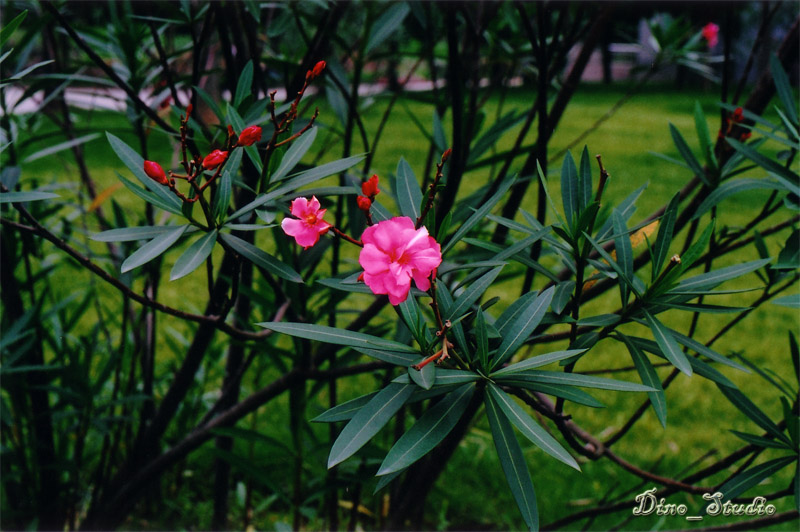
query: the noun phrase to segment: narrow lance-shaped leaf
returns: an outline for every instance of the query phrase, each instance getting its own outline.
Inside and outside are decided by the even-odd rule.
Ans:
[[[252,60],[249,60],[243,69],[239,77],[234,98],[234,106],[238,108],[245,98],[252,93],[252,85],[254,69]]]
[[[314,324],[283,322],[263,322],[256,325],[292,336],[339,345],[370,349],[384,349],[402,352],[419,354],[417,350],[404,344],[363,333]]]
[[[797,461],[797,456],[784,456],[745,470],[729,480],[717,490],[723,494],[722,501],[724,502],[732,499],[747,491],[750,488],[757,485],[765,479],[770,477],[785,467]],[[712,505],[706,507],[707,512]]]
[[[406,468],[421,458],[435,447],[454,427],[465,411],[475,390],[475,384],[469,383],[460,387],[443,398],[421,416],[417,422],[396,443],[389,452],[378,470],[378,475],[386,475]]]
[[[694,155],[681,134],[674,125],[670,123],[669,128],[674,142],[679,152],[696,176],[706,185],[710,185],[707,177],[701,165]]]
[[[579,175],[579,207],[580,211],[585,210],[592,200],[593,187],[592,178],[591,159],[588,151],[588,147],[585,145],[581,155]]]
[[[444,318],[447,320],[454,320],[469,311],[472,304],[476,302],[491,285],[502,270],[502,266],[491,270],[472,283],[456,300],[450,310],[450,313]]]
[[[133,173],[136,178],[165,203],[174,207],[180,210],[181,204],[181,200],[170,192],[168,188],[156,182],[144,173],[144,159],[134,150],[119,138],[109,133],[105,133],[113,150],[128,169]]]
[[[763,155],[750,146],[739,142],[731,138],[726,138],[726,141],[735,149],[769,172],[781,182],[788,191],[796,195],[800,195],[800,176],[794,172],[775,161]]]
[[[618,334],[625,344],[631,356],[635,366],[639,374],[643,384],[656,390],[652,392],[647,392],[650,402],[657,417],[664,428],[666,428],[667,408],[665,396],[660,380],[651,362],[638,346],[632,342],[626,335]]]
[[[575,460],[560,443],[541,427],[512,399],[496,385],[489,383],[488,391],[505,415],[520,432],[533,443],[548,454],[580,472],[580,468]]]
[[[311,147],[316,138],[319,128],[313,127],[306,132],[292,143],[284,155],[278,167],[269,179],[270,183],[276,182],[282,180],[297,164],[308,151]]]
[[[381,44],[399,28],[401,27],[403,21],[410,11],[408,4],[404,2],[392,4],[378,19],[372,27],[365,49],[365,54],[368,54]]]
[[[614,211],[612,215],[614,230],[616,234],[615,241],[616,259],[621,268],[625,278],[632,280],[634,275],[633,260],[633,253],[630,238],[625,224],[618,212]],[[622,306],[627,307],[630,291],[630,287],[629,283],[619,283]]]
[[[672,242],[674,227],[676,219],[678,206],[680,202],[680,194],[676,193],[672,198],[666,208],[662,216],[659,224],[658,233],[653,249],[652,281],[654,281],[661,272],[664,263],[669,253],[669,249]]]
[[[488,393],[485,397],[486,412],[496,449],[502,468],[518,507],[529,530],[535,531],[539,529],[539,521],[537,503],[533,484],[520,446],[514,434],[510,423],[501,410],[497,401]]]
[[[498,376],[509,376],[549,364],[553,362],[561,360],[578,355],[587,350],[584,349],[575,349],[571,350],[556,351],[530,358],[503,368],[491,374],[493,377]]]
[[[710,135],[704,113],[699,101],[696,101],[694,114],[696,130],[698,135],[698,139],[707,165],[710,168],[716,169],[718,165],[716,158],[713,152],[713,147],[711,143]]]
[[[216,219],[223,220],[226,216],[232,195],[232,189],[233,177],[240,167],[242,156],[242,150],[234,150],[227,163],[220,177],[213,201],[213,214]]]
[[[417,387],[413,385],[390,383],[362,408],[358,412],[344,428],[332,446],[328,461],[327,467],[330,468],[350,457],[368,442],[391,418],[405,403]]]
[[[773,421],[744,394],[740,390],[733,388],[718,385],[719,390],[724,394],[729,401],[756,424],[773,436],[791,445],[791,441],[786,434],[781,431]]]
[[[219,238],[233,250],[257,266],[264,269],[270,273],[286,280],[299,283],[303,282],[302,278],[294,269],[257,247],[231,234],[225,233],[220,233]]]
[[[569,373],[558,371],[534,370],[527,371],[503,376],[503,380],[516,380],[549,384],[562,385],[630,392],[646,392],[655,391],[651,387],[631,382],[574,373]]]
[[[334,422],[350,420],[357,412],[376,396],[378,392],[373,392],[339,404],[327,410],[318,416],[310,420],[312,422]]]
[[[577,168],[571,153],[567,150],[561,169],[561,186],[562,200],[566,221],[571,227],[573,222],[573,218],[579,211],[579,188]]]
[[[190,225],[181,225],[152,239],[152,240],[145,244],[127,258],[121,265],[121,273],[125,273],[154,259],[162,254],[180,238]]]
[[[207,233],[192,244],[176,261],[170,275],[170,280],[174,281],[189,274],[202,264],[211,253],[215,245],[218,232],[216,229]]]
[[[552,286],[540,294],[533,300],[521,311],[519,315],[504,333],[504,337],[502,342],[495,355],[494,360],[491,364],[492,368],[502,364],[512,356],[539,324],[543,318],[552,299],[554,292],[554,287]]]
[[[401,158],[398,164],[396,172],[396,188],[395,193],[397,201],[401,214],[415,220],[420,216],[421,211],[422,195],[418,181],[412,169],[405,159]]]
[[[489,212],[500,200],[509,189],[515,180],[513,176],[502,182],[497,192],[469,217],[441,249],[443,255],[467,234],[468,231],[478,223],[482,221]]]
[[[4,203],[37,201],[49,199],[58,198],[60,195],[51,192],[35,191],[13,191],[11,192],[4,192],[0,193],[0,204]]]
[[[692,376],[692,367],[680,347],[664,325],[644,308],[643,312],[646,320],[653,333],[656,342],[664,355],[675,367],[688,376]]]

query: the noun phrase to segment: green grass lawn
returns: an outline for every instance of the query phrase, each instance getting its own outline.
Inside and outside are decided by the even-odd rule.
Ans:
[[[585,140],[591,154],[601,154],[611,178],[604,198],[614,204],[647,182],[630,225],[636,224],[669,200],[691,177],[687,170],[654,157],[650,151],[679,157],[668,130],[668,122],[676,126],[698,154],[693,115],[695,100],[701,103],[713,135],[718,126],[717,96],[711,91],[651,87],[639,94]],[[649,410],[624,440],[613,446],[618,454],[633,463],[667,477],[680,476],[680,470],[712,451],[719,458],[743,445],[729,430],[757,432],[756,428],[720,395],[714,384],[701,378],[679,376],[667,391],[669,425],[664,429]],[[426,521],[431,528],[519,529],[524,526],[497,461],[488,427],[480,414],[478,423],[464,441],[426,503]],[[610,495],[628,493],[632,509],[634,495],[650,487],[606,461],[583,463],[581,474],[552,459],[525,441],[523,445],[536,488],[541,521],[543,525],[586,507]],[[754,362],[790,379],[787,330],[798,331],[798,313],[793,310],[767,303],[713,347],[725,355],[741,353]],[[420,130],[408,117],[407,110],[429,128],[432,122],[432,106],[413,101],[399,102],[378,146],[372,170],[383,178],[392,174],[402,156],[421,179],[428,145]],[[550,145],[550,154],[560,151],[618,100],[624,87],[589,86],[580,89],[562,119]],[[126,172],[103,136],[85,145],[88,166],[100,190],[113,189],[113,198],[135,219],[142,210],[140,200],[118,184],[114,171]],[[580,425],[596,434],[607,435],[620,427],[644,399],[644,394],[592,393],[608,406],[602,412],[574,405],[569,412]],[[23,165],[23,189],[33,181],[66,183],[62,195],[73,204],[64,209],[64,214],[87,207],[88,202],[74,193],[78,173],[67,152]],[[205,275],[202,269],[171,284],[167,275],[179,253],[174,249],[165,256],[159,300],[191,312],[202,312],[204,291]],[[774,392],[759,376],[720,369],[771,417],[782,411]],[[721,206],[717,226],[741,227],[757,211],[767,194],[747,194],[727,199]],[[605,340],[577,365],[576,371],[631,365],[627,351],[614,340]],[[117,114],[97,111],[77,114],[80,129],[112,132],[136,147],[126,122]],[[282,398],[257,412],[256,429],[288,442],[287,400]],[[487,124],[510,109],[526,109],[533,102],[530,92],[515,89],[502,105],[491,99],[485,108]],[[54,300],[71,293],[75,283],[98,283],[83,271],[68,267],[54,272]],[[270,449],[256,449],[254,463],[280,486],[287,473]],[[155,130],[148,144],[148,158],[176,167],[174,148]],[[681,517],[652,518],[627,520],[622,529],[684,528],[690,525]],[[309,448],[309,471],[322,472],[327,451],[327,427],[313,427],[322,444]],[[733,315],[702,315],[695,338],[704,342],[713,336]],[[486,297],[503,296],[493,312],[497,313],[518,295],[520,278],[493,287]],[[364,126],[370,136],[376,131],[387,100],[379,97],[363,112]],[[361,377],[342,387],[340,401],[357,396],[378,386],[373,377]],[[586,307],[584,316],[614,311],[620,305],[616,289]],[[196,479],[210,473],[211,456],[205,447],[190,457],[187,464]],[[748,496],[779,491],[792,480],[786,471],[749,491]],[[488,167],[466,174],[460,195],[466,196],[487,182]],[[316,143],[326,146],[324,160],[337,158],[341,151],[338,139],[322,130]],[[630,512],[598,518],[589,529],[604,530],[626,520]],[[262,509],[260,528],[268,528],[287,517],[270,506]],[[688,316],[672,311],[663,316],[670,326],[685,333],[689,326]],[[181,321],[165,315],[159,323],[178,336],[189,334]],[[705,506],[700,497],[675,495],[668,502],[685,503],[691,512]],[[560,159],[550,165],[550,192],[558,199]],[[758,258],[755,248],[750,247],[714,267]],[[746,305],[755,295],[720,296],[714,303]],[[760,280],[751,275],[726,287],[760,287]],[[198,516],[211,515],[211,500],[193,502]],[[358,310],[369,297],[352,297],[341,308]],[[321,124],[333,124],[333,114],[321,100]],[[535,213],[536,195],[532,190],[526,197],[522,208]],[[767,241],[773,253],[788,235],[788,230]],[[221,360],[206,379],[221,378],[224,364]],[[159,358],[159,370],[168,371],[177,361]],[[510,148],[514,135],[505,135],[496,148]],[[777,502],[778,513],[791,508],[791,498]],[[561,348],[562,344],[538,347],[531,355]],[[636,373],[606,375],[638,382]],[[312,403],[307,410],[311,418],[323,407]],[[704,521],[694,526],[709,526],[725,522],[721,519]],[[389,209],[395,208],[387,194],[380,198]],[[95,231],[94,220],[87,218],[87,233]],[[266,369],[261,385],[276,371]],[[366,505],[373,510],[379,507],[378,498]],[[93,242],[89,248],[99,252],[103,247]],[[664,379],[669,368],[660,368],[659,375]],[[46,147],[41,143],[30,146],[32,151]],[[245,388],[256,389],[256,382],[247,382]],[[639,328],[640,335],[650,338],[650,333]],[[381,318],[395,319],[389,310]],[[578,159],[582,145],[572,151]],[[345,258],[355,259],[354,249]],[[710,221],[705,214],[701,228]],[[706,458],[700,468],[715,459]],[[364,149],[356,144],[354,154]],[[155,527],[171,526],[169,521]]]

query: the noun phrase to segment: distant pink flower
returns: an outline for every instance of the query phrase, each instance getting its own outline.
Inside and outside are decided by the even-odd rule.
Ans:
[[[364,269],[364,281],[375,294],[388,294],[390,303],[395,306],[406,300],[413,279],[419,290],[428,290],[430,286],[430,276],[442,261],[440,245],[428,233],[425,227],[416,229],[413,221],[407,217],[396,217],[389,220],[385,220],[367,228],[361,238],[364,246],[359,256],[359,263]]]
[[[718,42],[719,25],[712,23],[708,23],[702,28],[701,33],[702,37],[706,40],[709,48],[713,48]]]
[[[320,204],[316,197],[312,196],[311,200],[301,197],[297,198],[291,202],[291,213],[298,219],[286,218],[282,221],[281,226],[286,234],[295,238],[297,244],[304,247],[306,249],[316,244],[319,240],[319,236],[325,234],[331,228],[331,224],[327,223],[322,219],[327,209],[320,209]]]

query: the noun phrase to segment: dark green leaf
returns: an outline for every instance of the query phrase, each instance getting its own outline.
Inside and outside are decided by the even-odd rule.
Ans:
[[[468,218],[442,248],[443,255],[459,241],[477,224],[484,221],[485,217],[509,189],[515,180],[514,175],[503,181],[500,185],[496,193],[488,200]]]
[[[585,146],[581,155],[579,175],[579,208],[582,212],[592,201],[592,195],[593,191],[591,161],[587,146]]]
[[[124,273],[142,265],[154,259],[162,254],[174,244],[183,234],[190,225],[182,225],[175,227],[169,231],[161,234],[148,242],[139,248],[124,261],[121,266],[121,273]]]
[[[730,196],[743,192],[762,189],[777,190],[782,190],[784,187],[768,179],[757,179],[743,178],[724,182],[716,188],[706,197],[693,215],[692,220],[696,219],[700,217],[722,201]]]
[[[330,468],[350,457],[362,447],[382,428],[410,397],[417,386],[409,385],[390,383],[387,387],[376,394],[374,398],[358,411],[344,428],[332,446],[328,461],[327,467]]]
[[[765,448],[787,449],[791,451],[792,447],[781,441],[777,441],[773,439],[769,439],[756,435],[741,432],[734,430],[729,431],[746,442],[752,444]]]
[[[508,376],[517,374],[567,358],[583,353],[586,349],[578,349],[576,350],[571,350],[557,351],[530,358],[503,368],[495,372],[491,373],[491,377]]]
[[[774,437],[780,439],[791,446],[791,441],[763,411],[759,408],[745,395],[740,390],[733,388],[718,385],[719,390],[726,396],[730,402],[755,423]]]
[[[125,186],[136,195],[147,202],[161,209],[171,213],[183,216],[182,210],[182,206],[180,203],[176,205],[172,202],[168,202],[164,200],[159,196],[134,184],[134,183],[123,177],[120,173],[115,171],[115,173]]]
[[[470,311],[471,307],[483,294],[491,285],[502,270],[502,266],[491,270],[470,285],[455,301],[448,314],[446,315],[445,320],[455,320],[462,315]]]
[[[173,281],[191,273],[204,262],[211,253],[215,245],[218,232],[215,229],[206,234],[193,243],[176,261],[170,275],[170,280]]]
[[[165,203],[174,207],[180,212],[181,204],[181,200],[169,191],[167,187],[156,182],[144,173],[144,159],[134,150],[117,137],[109,133],[105,133],[113,150],[124,164],[142,184],[157,196]]]
[[[510,488],[528,528],[533,531],[538,530],[539,526],[538,510],[534,488],[521,448],[513,432],[511,425],[495,399],[488,393],[485,397],[486,411],[497,453]]]
[[[554,292],[554,287],[552,286],[539,295],[522,309],[512,324],[504,331],[503,340],[494,357],[491,368],[501,365],[508,360],[527,339],[543,319],[552,299]]]
[[[798,111],[795,97],[788,77],[780,61],[777,56],[773,54],[770,58],[770,68],[778,95],[782,105],[788,114],[788,117],[793,120],[795,125],[797,125],[798,119]]]
[[[219,233],[219,238],[234,251],[254,264],[274,275],[286,280],[299,283],[303,282],[302,278],[294,269],[257,247],[231,234],[225,233]]]
[[[269,177],[269,182],[272,183],[279,181],[285,178],[289,171],[291,171],[309,150],[314,142],[318,132],[318,128],[313,127],[293,142],[286,152],[281,160],[280,164],[273,174]]]
[[[496,385],[489,383],[488,391],[507,419],[527,438],[538,447],[550,455],[580,472],[580,468],[575,460],[564,447],[545,430],[538,425],[520,406]]]
[[[60,196],[54,193],[38,191],[23,191],[19,192],[13,191],[11,192],[4,192],[0,193],[0,204],[5,203],[18,203],[43,200],[57,198]]]
[[[699,101],[695,101],[695,112],[694,116],[696,129],[702,152],[706,161],[707,167],[716,169],[718,165],[716,158],[713,152],[713,148],[705,116]]]
[[[436,380],[436,365],[433,363],[429,363],[420,370],[415,369],[411,367],[408,368],[408,375],[413,382],[425,390],[429,390],[434,384]],[[421,363],[423,361],[418,359],[417,363]]]
[[[381,44],[399,28],[401,27],[403,21],[410,11],[408,4],[404,2],[400,3],[393,3],[376,21],[372,27],[370,33],[364,52],[364,54],[368,54]]]
[[[666,429],[667,408],[665,396],[660,380],[651,362],[638,346],[632,342],[626,335],[618,334],[623,341],[628,349],[643,384],[654,389],[654,392],[648,392],[648,396],[654,411],[662,426]]]
[[[698,160],[696,158],[681,134],[674,125],[670,123],[669,126],[673,140],[679,152],[688,165],[692,172],[706,185],[710,186],[710,182]]]
[[[24,159],[23,163],[28,163],[38,159],[46,157],[54,154],[91,141],[99,137],[101,133],[92,133],[84,136],[60,143],[48,147],[32,154]]]
[[[407,367],[415,363],[419,358],[418,353],[414,353],[394,351],[389,351],[381,349],[372,349],[359,347],[355,347],[354,350],[372,358],[400,366]]]
[[[685,355],[673,337],[670,333],[669,329],[653,316],[645,309],[643,309],[644,316],[653,333],[656,342],[664,355],[675,367],[688,376],[692,376],[692,368]]]
[[[529,382],[535,382],[549,384],[574,386],[618,391],[637,392],[650,392],[655,390],[653,388],[635,383],[574,373],[569,373],[556,371],[534,370],[530,370],[523,373],[519,373],[507,376],[509,380],[523,380]]]
[[[617,211],[612,212],[612,219],[614,230],[616,234],[615,241],[615,246],[617,263],[620,267],[624,278],[632,281],[634,273],[633,254],[630,238],[625,223]],[[622,306],[627,307],[630,291],[630,287],[631,283],[619,283]]]
[[[567,224],[572,228],[573,219],[579,212],[579,188],[577,168],[571,153],[567,150],[561,169],[561,189],[564,212]]]
[[[252,87],[254,67],[251,59],[249,60],[243,69],[239,77],[235,93],[233,104],[237,109],[246,97],[252,94]]]
[[[6,23],[2,29],[0,29],[0,46],[4,45],[9,38],[25,19],[28,12],[28,10],[25,10],[22,12],[9,22]]]
[[[358,332],[313,324],[285,322],[262,322],[255,325],[288,335],[328,343],[359,348],[396,351],[402,353],[414,353],[418,359],[418,353],[416,349],[401,343]]]
[[[797,460],[797,456],[784,456],[748,469],[740,473],[723,484],[717,491],[723,493],[723,501],[727,501],[736,497],[745,492],[752,487],[757,485],[765,479],[775,474],[776,472],[793,463]]]
[[[481,369],[487,369],[488,363],[488,331],[485,319],[484,313],[482,310],[478,310],[474,324],[474,328],[476,341],[476,353]]]
[[[800,176],[777,162],[763,155],[752,147],[746,144],[741,143],[731,138],[726,138],[726,141],[735,149],[766,170],[780,181],[788,191],[796,195],[800,195]]]
[[[664,213],[661,218],[658,230],[658,235],[653,250],[652,280],[654,281],[661,272],[663,264],[669,254],[669,250],[673,237],[674,226],[680,201],[680,194],[676,193],[672,198],[666,208]]]
[[[374,392],[356,398],[337,405],[327,410],[318,416],[310,420],[312,422],[326,422],[326,423],[350,420],[357,412],[376,396],[378,392]]]
[[[674,292],[679,293],[698,293],[710,290],[726,281],[740,277],[756,270],[764,266],[769,263],[772,259],[761,259],[716,270],[702,274],[683,280],[674,288]]]
[[[714,230],[715,220],[712,220],[706,227],[701,235],[688,249],[681,257],[681,268],[674,271],[678,272],[683,272],[687,270],[698,260],[709,243]]]
[[[398,206],[402,215],[410,218],[415,222],[421,213],[422,195],[419,184],[415,175],[409,164],[401,157],[397,167],[395,184],[396,188],[395,193]]]
[[[468,405],[475,390],[475,385],[470,383],[463,385],[440,400],[420,417],[418,421],[398,440],[389,452],[378,470],[377,475],[386,475],[406,468],[424,456],[447,436],[462,416]]]
[[[213,215],[216,220],[225,220],[232,195],[232,189],[233,177],[241,166],[242,150],[234,150],[220,176],[213,200]]]

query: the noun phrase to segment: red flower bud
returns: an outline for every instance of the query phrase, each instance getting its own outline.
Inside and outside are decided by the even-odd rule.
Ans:
[[[202,166],[207,170],[211,170],[216,168],[226,160],[229,152],[216,149],[218,150],[213,151],[202,160]]]
[[[313,79],[317,77],[322,73],[326,66],[326,61],[320,61],[315,64],[312,70],[311,69],[307,75],[307,79]]]
[[[443,163],[447,161],[448,160],[452,153],[452,149],[450,148],[449,148],[445,150],[441,158],[441,160]]]
[[[240,135],[237,143],[241,146],[249,146],[261,140],[262,134],[262,128],[256,125],[252,125],[244,129]]]
[[[381,192],[378,187],[378,183],[379,179],[377,175],[373,175],[370,179],[363,183],[362,184],[362,193],[369,198],[373,198]]]
[[[742,107],[737,107],[733,113],[732,118],[733,122],[737,123],[742,122],[744,118],[743,114],[743,110]]]
[[[358,196],[356,201],[358,206],[360,210],[367,212],[371,209],[372,201],[370,198],[363,196]]]
[[[187,121],[189,117],[190,116],[193,109],[193,108],[192,104],[188,104],[186,110],[186,117]]]
[[[745,141],[749,139],[752,135],[752,132],[750,131],[745,131],[747,132],[743,132],[740,137],[740,141],[744,142]]]
[[[146,160],[144,163],[144,171],[150,178],[163,185],[167,185],[168,181],[165,173],[162,167],[158,163],[151,161]]]

